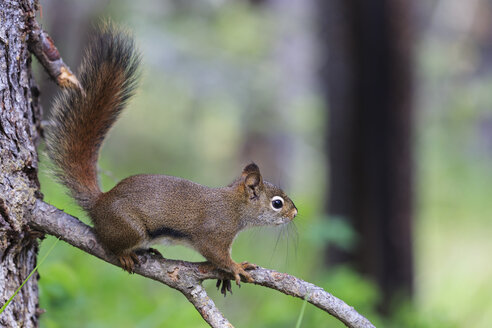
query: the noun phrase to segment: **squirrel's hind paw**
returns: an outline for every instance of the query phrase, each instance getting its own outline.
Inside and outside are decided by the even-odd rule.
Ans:
[[[224,298],[227,294],[228,291],[232,296],[232,292],[231,281],[227,279],[222,280],[218,279],[217,282],[216,286],[218,290],[220,289],[221,294],[225,295],[224,296]],[[221,286],[222,284],[222,288]]]
[[[126,271],[130,273],[134,273],[134,271],[135,263],[140,265],[140,261],[138,257],[134,252],[130,252],[130,253],[124,255],[118,256],[118,259],[120,263],[122,268]]]

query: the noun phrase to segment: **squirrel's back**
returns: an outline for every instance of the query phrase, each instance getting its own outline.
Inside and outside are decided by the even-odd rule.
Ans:
[[[86,210],[90,210],[101,193],[98,183],[97,172],[97,163],[98,153],[105,136],[123,109],[127,100],[133,95],[136,84],[138,72],[139,56],[135,48],[132,38],[126,33],[108,23],[93,37],[86,52],[79,70],[79,79],[83,89],[64,89],[54,103],[49,128],[47,132],[47,152],[55,166],[54,170],[60,181],[67,187],[80,206]]]

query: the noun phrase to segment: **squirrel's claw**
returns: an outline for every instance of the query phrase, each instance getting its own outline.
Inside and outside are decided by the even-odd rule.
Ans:
[[[254,264],[245,261],[240,264],[240,269],[239,274],[243,276],[248,283],[253,283],[254,281],[254,280],[248,272],[245,271],[248,270],[253,270],[258,268],[258,266]]]
[[[254,283],[254,279],[251,276],[246,270],[255,270],[258,266],[254,264],[247,262],[243,262],[239,264],[235,264],[232,272],[235,281],[238,287],[241,287],[241,276],[243,277],[243,281],[250,283]],[[228,292],[232,294],[231,280],[227,279],[218,279],[216,285],[217,289],[225,296],[226,296]]]
[[[134,265],[133,261],[130,256],[126,255],[122,255],[124,256],[119,256],[118,259],[120,263],[122,268],[126,271],[130,273],[133,273]]]
[[[241,277],[240,279],[240,275],[241,274],[237,273],[233,276],[235,277],[235,281],[238,287],[240,287]]]
[[[134,273],[134,271],[135,263],[140,265],[140,261],[138,257],[135,253],[136,252],[131,252],[129,253],[124,255],[118,256],[118,259],[120,263],[122,268],[126,271],[130,273]]]
[[[244,277],[245,281],[249,283],[253,283],[254,281],[250,274],[245,270],[252,270],[257,268],[257,266],[248,262],[245,261],[240,264],[237,264],[235,269],[233,273],[237,285],[240,287],[241,277],[242,276]]]
[[[218,290],[220,289],[221,294],[225,295],[224,296],[224,298],[227,294],[228,291],[231,295],[232,293],[231,281],[227,279],[222,280],[218,279],[217,282],[216,286]],[[222,288],[221,286],[222,284]]]

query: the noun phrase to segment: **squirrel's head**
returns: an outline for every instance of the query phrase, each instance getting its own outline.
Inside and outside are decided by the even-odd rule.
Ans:
[[[244,168],[240,179],[236,180],[237,187],[243,195],[243,199],[246,204],[244,208],[243,218],[247,220],[246,225],[250,226],[279,225],[292,221],[298,213],[297,209],[291,199],[278,187],[268,182],[263,180],[259,168],[256,164],[252,163]]]

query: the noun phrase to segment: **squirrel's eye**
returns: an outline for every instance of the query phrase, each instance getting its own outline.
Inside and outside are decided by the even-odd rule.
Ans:
[[[282,197],[278,196],[274,196],[271,201],[271,205],[273,210],[278,211],[283,207],[284,203],[284,201]]]

